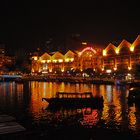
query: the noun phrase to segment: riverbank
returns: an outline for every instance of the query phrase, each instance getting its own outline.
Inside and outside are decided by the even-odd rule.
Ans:
[[[115,84],[115,80],[114,79],[104,78],[93,78],[87,77],[89,78],[78,77],[66,76],[68,77],[62,76],[25,76],[18,78],[14,77],[16,78],[5,77],[1,78],[0,82],[1,81],[2,82],[14,81],[18,83],[23,83],[27,81],[31,81],[46,82],[58,82],[73,83],[83,83],[98,84]]]

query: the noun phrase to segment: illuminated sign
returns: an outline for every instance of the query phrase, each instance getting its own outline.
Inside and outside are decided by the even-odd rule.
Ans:
[[[80,52],[80,56],[81,55],[86,51],[93,51],[91,52],[96,53],[96,52],[92,47],[88,47],[84,49]]]

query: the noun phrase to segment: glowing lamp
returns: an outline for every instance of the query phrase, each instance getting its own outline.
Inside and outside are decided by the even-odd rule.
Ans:
[[[45,63],[45,60],[40,61],[43,63]]]
[[[59,61],[60,63],[64,61],[62,59],[58,59],[58,63]]]
[[[55,63],[58,61],[55,59],[52,61]]]
[[[33,59],[36,60],[38,59],[37,56],[34,56]]]
[[[114,68],[115,72],[117,69],[115,66]]]
[[[70,61],[68,57],[67,59],[66,57],[65,62],[69,62]]]
[[[131,70],[133,68],[129,67],[128,66],[128,70]]]
[[[133,52],[134,51],[134,47],[133,44],[130,48],[130,51]]]
[[[50,63],[51,61],[52,60],[47,60],[47,63]]]
[[[108,55],[106,54],[106,50],[103,50],[103,56],[104,56]]]
[[[106,69],[106,73],[111,73],[112,72],[109,68],[107,71]]]
[[[116,54],[119,54],[119,49],[117,49],[115,50]]]

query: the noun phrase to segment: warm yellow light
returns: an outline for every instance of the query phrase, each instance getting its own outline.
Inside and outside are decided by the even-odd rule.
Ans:
[[[87,43],[86,42],[82,42],[82,45],[87,45]]]
[[[65,62],[69,62],[69,58],[67,58],[66,57]]]
[[[116,54],[119,54],[119,49],[118,48],[115,50]]]
[[[74,58],[69,59],[72,61],[74,61]]]
[[[47,60],[47,63],[50,63],[51,61],[52,60]]]
[[[58,59],[58,63],[59,61],[60,63],[64,61],[62,59]]]
[[[49,72],[52,72],[52,69],[49,69]]]
[[[111,73],[112,71],[113,70],[110,69],[106,70],[106,73]]]
[[[133,44],[130,48],[130,51],[133,52],[134,51],[134,47]]]
[[[45,63],[45,60],[40,61],[43,63]]]
[[[100,69],[103,71],[104,71],[104,68]]]
[[[38,59],[37,56],[34,56],[33,59],[36,60]]]
[[[67,58],[66,57],[65,62],[70,62],[74,61],[74,58]]]
[[[64,69],[62,69],[61,72],[64,72]]]
[[[55,59],[52,61],[55,63],[58,61]]]
[[[128,66],[128,70],[131,70],[133,68],[129,67]]]
[[[103,56],[104,56],[108,55],[106,54],[106,50],[103,50]]]
[[[114,68],[115,72],[117,69],[115,66]]]

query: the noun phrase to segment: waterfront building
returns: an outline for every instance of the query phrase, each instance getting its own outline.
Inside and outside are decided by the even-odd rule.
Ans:
[[[82,72],[88,69],[92,69],[94,72],[115,73],[127,73],[131,71],[132,72],[136,71],[137,66],[140,64],[140,35],[138,35],[136,39],[131,43],[124,39],[121,42],[118,46],[116,46],[110,43],[107,47],[103,48],[96,48],[91,46],[87,46],[81,51],[69,50],[65,53],[64,54],[58,51],[56,52],[49,53],[45,52],[44,54],[40,56],[36,54],[32,58],[32,71],[31,69],[32,74],[37,74],[54,73],[52,74],[59,73],[68,73],[72,70],[78,70]]]

